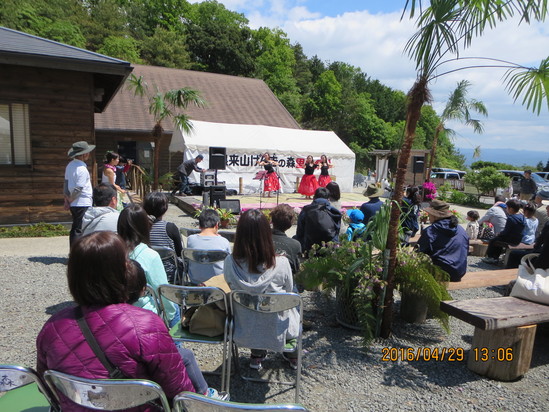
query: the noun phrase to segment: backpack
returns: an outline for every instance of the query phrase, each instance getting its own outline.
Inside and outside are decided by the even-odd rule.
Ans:
[[[494,238],[495,237],[495,233],[491,224],[484,222],[479,228],[479,232],[477,238],[477,239],[486,240],[490,240]]]
[[[319,244],[331,241],[339,235],[340,224],[341,218],[341,214],[337,209],[331,208],[324,204],[313,204],[306,210],[305,219],[306,230],[305,237],[305,248],[308,249],[314,244]]]

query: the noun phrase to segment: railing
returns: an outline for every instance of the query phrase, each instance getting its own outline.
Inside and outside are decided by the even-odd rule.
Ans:
[[[437,188],[442,185],[446,184],[450,185],[451,188],[455,190],[464,191],[465,187],[465,185],[464,180],[456,179],[431,178],[430,181],[435,184]]]
[[[151,191],[151,186],[147,177],[147,173],[138,165],[133,165],[130,169],[128,176],[128,186],[130,190],[134,192],[142,199]]]

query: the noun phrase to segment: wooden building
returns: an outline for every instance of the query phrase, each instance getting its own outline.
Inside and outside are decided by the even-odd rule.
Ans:
[[[84,140],[95,145],[95,133],[94,114],[103,112],[132,69],[129,63],[77,48],[5,28],[0,27],[0,224],[71,221],[70,213],[63,210],[63,184],[65,167],[68,161],[67,153],[73,142]],[[89,164],[91,171],[96,173],[93,156]]]
[[[187,87],[198,91],[207,104],[204,108],[189,106],[185,113],[193,120],[220,123],[260,125],[299,129],[299,125],[269,88],[264,81],[258,79],[195,71],[152,66],[134,65],[133,75],[142,77],[153,91],[156,86],[161,92]],[[153,116],[148,112],[149,102],[146,98],[137,97],[126,87],[122,87],[105,112],[96,116],[97,160],[108,150],[114,150],[128,158],[135,159],[136,163],[145,168],[150,169],[152,165],[152,129],[155,123]],[[171,156],[168,151],[174,127],[170,121],[164,121],[162,125],[164,130],[164,136],[160,150],[160,175],[175,170],[182,160],[182,153]]]

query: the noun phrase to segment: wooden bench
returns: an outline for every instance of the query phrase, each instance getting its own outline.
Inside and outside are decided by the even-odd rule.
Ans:
[[[504,269],[485,271],[467,272],[463,277],[460,282],[449,282],[448,285],[447,290],[455,290],[472,288],[494,286],[503,286],[516,279],[518,270],[516,267],[511,269]]]
[[[510,246],[510,245],[505,248],[505,253],[503,261],[504,268],[505,267],[507,266],[510,254],[513,250],[517,250],[528,251],[533,250],[534,246],[533,244],[529,245],[528,245],[521,243],[515,246]]]
[[[441,310],[474,326],[475,330],[468,360],[468,368],[477,374],[501,381],[512,381],[524,375],[528,370],[530,366],[537,324],[549,321],[549,306],[512,297],[499,297],[477,299],[446,301],[441,302]]]

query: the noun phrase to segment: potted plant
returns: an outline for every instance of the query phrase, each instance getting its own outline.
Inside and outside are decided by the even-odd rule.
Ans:
[[[449,275],[439,267],[433,264],[430,257],[410,247],[403,247],[397,251],[397,265],[395,269],[395,280],[397,289],[401,292],[401,316],[404,320],[414,323],[421,323],[425,321],[427,314],[435,318],[448,333],[449,327],[448,315],[440,310],[440,301],[452,299],[446,289],[449,279]]]
[[[215,209],[218,213],[220,218],[220,227],[223,228],[228,228],[229,224],[233,224],[237,221],[235,217],[230,209],[219,208],[215,208]]]

